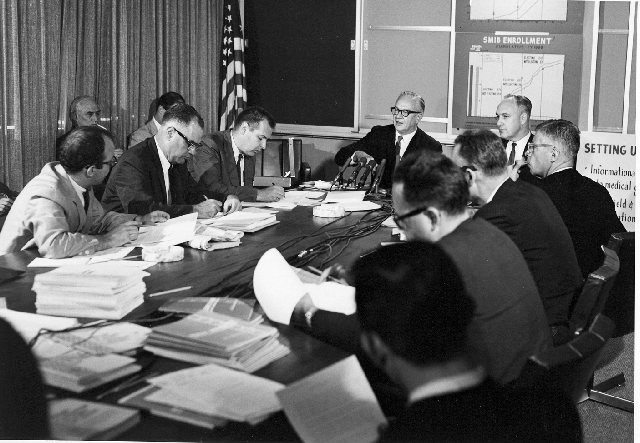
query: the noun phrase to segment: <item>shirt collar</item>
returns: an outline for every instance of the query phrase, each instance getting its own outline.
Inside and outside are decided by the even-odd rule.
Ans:
[[[170,163],[163,152],[159,147],[156,136],[154,136],[154,140],[158,151],[158,155],[160,160],[163,171],[167,171],[170,169],[171,165]]]
[[[152,120],[155,125],[157,130],[159,131],[161,126],[161,125],[155,118],[154,116],[152,119]]]
[[[71,176],[67,174],[63,167],[61,165],[57,165],[59,166],[58,171],[62,176],[62,174],[68,177],[73,188],[76,193],[80,199],[80,200],[84,205],[84,194],[86,191],[86,189],[79,185]]]
[[[548,175],[551,175],[565,170],[572,169],[574,168],[571,166],[567,166],[565,167],[564,167],[554,171],[550,174]]]
[[[416,133],[417,131],[417,129],[412,132],[408,134],[403,135],[401,134],[397,131],[396,132],[395,140],[397,141],[398,137],[401,136],[402,136],[402,142],[408,144]]]
[[[497,192],[497,190],[507,181],[505,180],[511,179],[507,176],[494,190],[487,200],[486,203],[487,203],[491,202]]]
[[[409,403],[414,403],[423,399],[461,391],[479,385],[486,377],[486,372],[483,367],[479,366],[470,370],[457,374],[428,382],[414,389],[409,395]]]
[[[239,156],[241,152],[237,146],[234,139],[232,130],[231,132],[230,130],[230,135],[232,143],[232,147],[234,155],[234,158],[237,163]]]

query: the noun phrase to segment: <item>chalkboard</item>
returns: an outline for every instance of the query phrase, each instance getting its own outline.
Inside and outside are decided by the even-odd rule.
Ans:
[[[244,12],[244,29],[247,42],[245,53],[248,105],[260,105],[272,113],[277,123],[320,126],[353,127],[354,123],[355,53],[350,47],[350,42],[355,39],[356,19],[356,0],[323,1],[319,0],[246,0]]]

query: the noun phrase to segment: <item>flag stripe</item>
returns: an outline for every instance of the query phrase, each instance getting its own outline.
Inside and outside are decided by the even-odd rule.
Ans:
[[[244,42],[240,19],[238,0],[225,0],[223,7],[223,25],[221,59],[221,92],[219,113],[220,117],[220,130],[227,130],[232,126],[236,117],[246,106],[247,95],[246,90],[246,82],[244,60]]]

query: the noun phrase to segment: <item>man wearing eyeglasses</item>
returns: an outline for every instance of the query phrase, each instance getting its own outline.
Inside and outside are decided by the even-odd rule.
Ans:
[[[335,156],[334,160],[339,166],[343,166],[349,158],[354,165],[360,158],[373,159],[379,164],[382,160],[386,158],[386,166],[380,182],[380,188],[391,188],[393,171],[401,159],[408,153],[419,150],[428,150],[436,152],[442,152],[442,144],[417,127],[424,114],[425,102],[422,97],[411,91],[405,91],[400,94],[391,110],[393,118],[393,124],[384,126],[376,126],[363,138],[357,142],[342,148]]]
[[[548,120],[537,126],[533,142],[528,145],[526,161],[522,161],[513,169],[514,173],[521,164],[527,165],[533,175],[542,179],[531,182],[545,191],[551,199],[561,216],[571,236],[583,278],[585,278],[602,264],[605,257],[600,245],[606,244],[611,234],[618,232],[626,232],[615,211],[615,204],[606,188],[593,180],[580,174],[574,167],[580,144],[580,131],[576,125],[566,120]],[[517,173],[512,177],[517,179]]]
[[[0,255],[33,247],[45,258],[61,258],[94,252],[123,245],[137,238],[139,225],[143,222],[162,222],[169,218],[167,213],[156,211],[142,215],[130,215],[105,212],[99,201],[94,196],[92,187],[101,183],[116,163],[114,136],[99,126],[88,126],[75,129],[66,138],[62,146],[60,162],[47,163],[39,175],[29,182],[14,202],[0,235]]]
[[[157,134],[160,128],[165,112],[172,107],[186,102],[180,94],[170,91],[162,95],[157,100],[157,108],[155,113],[151,120],[140,127],[129,136],[128,148],[130,148]]]
[[[560,215],[546,193],[537,187],[519,180],[515,182],[510,179],[506,153],[498,136],[487,130],[469,130],[456,138],[451,160],[463,169],[467,179],[471,198],[482,207],[477,211],[475,217],[485,219],[506,233],[520,249],[535,281],[545,310],[555,346],[570,340],[569,327],[569,310],[573,300],[582,287],[583,280],[569,233]],[[506,272],[502,278],[511,277]]]
[[[160,128],[157,134],[128,150],[122,157],[110,177],[101,203],[108,209],[131,214],[143,214],[155,210],[161,210],[174,217],[194,212],[198,213],[198,218],[211,218],[221,210],[228,214],[240,208],[240,201],[233,195],[212,192],[203,188],[189,174],[186,161],[201,144],[204,125],[202,118],[194,108],[186,104],[179,104],[166,111]]]

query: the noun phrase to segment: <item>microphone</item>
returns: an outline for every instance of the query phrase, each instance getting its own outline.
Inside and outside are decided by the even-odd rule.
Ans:
[[[344,172],[349,166],[351,163],[351,157],[349,157],[344,164],[340,169],[338,173],[334,179],[331,185],[330,190],[336,185],[342,184],[343,180],[344,180],[343,176]]]
[[[375,176],[376,177],[372,179],[371,189],[370,187],[369,194],[374,194],[378,193],[378,187],[385,169],[386,163],[386,159],[383,159],[380,164],[376,167]]]
[[[362,188],[365,184],[367,179],[373,168],[377,166],[376,160],[372,159],[366,163],[366,165],[365,169],[356,188],[358,189]]]
[[[348,187],[354,184],[359,172],[360,172],[361,168],[365,165],[367,161],[366,157],[361,157],[359,160],[357,165],[349,178],[347,182],[346,187]]]

